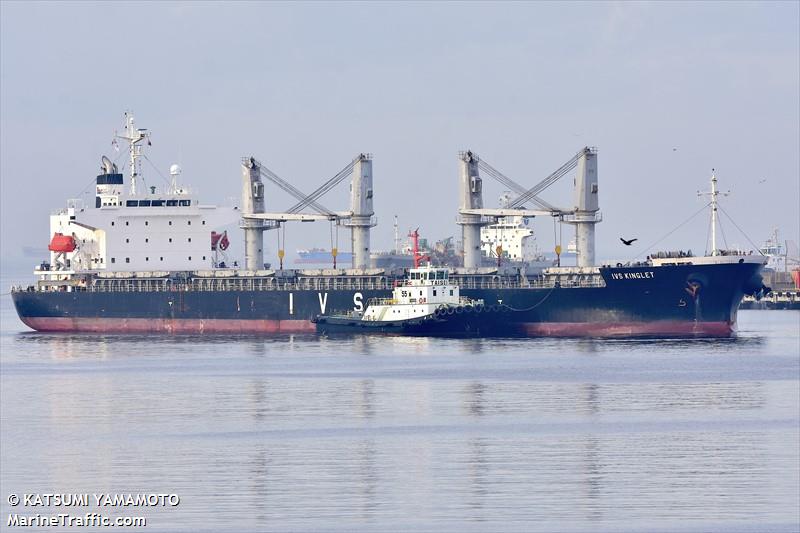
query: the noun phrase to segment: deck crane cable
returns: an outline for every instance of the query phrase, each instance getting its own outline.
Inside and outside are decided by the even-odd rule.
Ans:
[[[718,207],[725,215],[731,222],[742,234],[760,255],[765,255],[761,250],[749,237],[736,223],[728,213],[718,204]]]
[[[585,149],[579,152],[564,164],[539,183],[514,200],[509,203],[508,208],[515,208],[520,207],[530,200],[542,191],[550,186],[566,174],[577,166],[578,162],[585,152]]]
[[[164,181],[167,185],[171,185],[171,181],[166,178],[152,161],[144,154],[142,154],[142,156],[151,166],[156,172]]]
[[[300,199],[300,202],[289,208],[287,212],[291,213],[295,213],[301,210],[307,205],[315,203],[316,199],[321,197],[351,174],[353,169],[360,158],[356,158],[347,165],[335,175],[317,189],[305,197]],[[324,214],[334,214],[332,213],[321,213]]]
[[[723,226],[720,219],[719,223],[719,227],[722,234],[724,244],[726,249],[730,249],[730,247],[727,241]]]
[[[278,176],[272,171],[257,161],[256,162],[258,165],[261,176],[276,184],[282,189],[297,199],[303,201],[309,197],[298,189]],[[333,211],[314,201],[311,201],[302,205],[309,205],[315,210],[324,215],[330,216],[334,215]]]
[[[636,256],[632,259],[637,259],[664,240],[693,219],[711,205],[711,202],[708,202],[695,212],[689,217],[674,228],[665,235],[652,244],[645,248]]]
[[[478,168],[485,173],[520,196],[526,193],[529,190],[517,183],[499,171],[483,160],[479,158],[478,163]],[[540,207],[546,210],[554,211],[558,211],[558,209],[540,198],[534,196],[529,199]]]
[[[79,198],[84,195],[88,193],[89,189],[94,186],[96,186],[96,179],[97,178],[93,177],[86,186],[77,196]],[[126,153],[121,151],[113,161],[115,165],[119,159]]]

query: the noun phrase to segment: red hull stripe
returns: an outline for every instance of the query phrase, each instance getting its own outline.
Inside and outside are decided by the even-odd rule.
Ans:
[[[712,336],[723,337],[730,336],[735,330],[735,324],[723,321],[715,322],[655,321],[654,322],[600,323],[526,323],[521,325],[523,333],[529,336],[566,337],[611,337],[644,336],[662,335],[667,336]]]
[[[207,333],[245,333],[250,334],[315,332],[315,325],[308,320],[251,320],[229,319],[152,319],[136,318],[114,319],[107,318],[25,317],[21,320],[31,328],[38,331],[55,332],[132,333],[202,334]]]
[[[201,334],[232,333],[261,334],[268,333],[292,333],[315,332],[315,325],[308,320],[251,320],[229,319],[157,319],[129,318],[125,319],[68,317],[25,317],[21,320],[32,329],[45,332],[135,333]],[[532,337],[542,336],[553,337],[616,337],[664,335],[669,336],[730,336],[735,330],[735,325],[728,322],[712,322],[654,321],[655,322],[601,323],[523,323],[519,325],[520,333]]]

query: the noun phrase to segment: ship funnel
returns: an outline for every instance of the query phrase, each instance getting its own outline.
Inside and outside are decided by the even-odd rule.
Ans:
[[[101,165],[101,169],[104,174],[117,174],[117,166],[108,158],[106,156],[102,156]]]

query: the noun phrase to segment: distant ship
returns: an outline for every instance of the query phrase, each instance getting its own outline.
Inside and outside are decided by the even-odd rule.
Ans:
[[[319,248],[312,248],[310,249],[298,249],[295,264],[304,264],[327,265],[332,263],[333,257],[330,250]],[[343,264],[349,264],[352,262],[353,256],[352,252],[338,252],[336,257],[337,261]]]
[[[128,184],[114,162],[103,156],[92,203],[71,200],[50,215],[49,258],[34,268],[34,285],[12,287],[11,296],[20,319],[33,330],[72,332],[255,333],[315,332],[315,316],[365,310],[369,298],[388,298],[407,273],[370,265],[370,228],[377,224],[373,209],[372,157],[362,152],[317,191],[307,196],[269,171],[252,156],[241,160],[242,208],[202,204],[180,181],[181,169],[175,164],[170,169],[171,182],[163,189],[145,184],[141,166],[144,147],[149,145],[149,131],[135,126],[132,115],[126,115],[125,133],[114,137],[128,143]],[[462,230],[460,251],[456,252],[451,239],[410,256],[415,264],[426,260],[434,264],[457,262],[448,272],[448,283],[458,286],[461,297],[511,311],[503,326],[515,334],[531,336],[727,336],[735,332],[738,308],[744,294],[760,297],[769,292],[760,275],[766,256],[719,249],[716,244],[716,224],[712,223],[712,254],[700,257],[685,253],[651,254],[646,261],[612,265],[594,264],[595,226],[600,221],[596,148],[585,147],[543,182],[548,185],[574,168],[575,207],[564,210],[551,206],[538,197],[541,185],[527,192],[515,184],[520,196],[500,210],[483,207],[481,170],[492,172],[472,151],[459,153],[459,224]],[[516,240],[495,246],[495,258],[481,254],[481,228],[539,214],[576,228],[576,266],[551,265],[532,273],[516,263]],[[336,268],[283,270],[284,249],[278,249],[279,269],[264,263],[264,231],[278,229],[288,222],[322,220],[350,228],[352,268],[342,268],[348,261],[341,255]],[[334,212],[316,202],[322,191],[351,176],[350,209]],[[263,177],[291,191],[300,202],[285,212],[267,212]],[[235,237],[224,230],[238,220],[243,231],[244,259],[241,264],[227,257],[226,247]],[[711,174],[712,222],[716,217],[717,179]],[[543,208],[536,210],[524,207],[530,199]],[[309,204],[317,213],[300,212]]]
[[[768,259],[762,274],[766,284],[772,288],[772,292],[766,295],[759,300],[752,296],[745,296],[740,306],[741,309],[767,310],[800,310],[800,259],[796,243],[788,240],[780,241],[777,227],[771,235],[758,250]]]

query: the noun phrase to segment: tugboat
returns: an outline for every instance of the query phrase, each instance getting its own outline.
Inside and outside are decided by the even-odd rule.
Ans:
[[[508,324],[508,314],[514,311],[502,303],[486,307],[482,299],[471,299],[460,295],[458,285],[450,281],[448,269],[429,265],[410,269],[407,278],[397,283],[390,298],[370,298],[365,311],[354,311],[338,315],[318,315],[312,320],[316,325],[316,331],[321,334],[336,333],[372,333],[417,336],[493,336],[513,334],[503,326]]]

